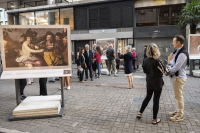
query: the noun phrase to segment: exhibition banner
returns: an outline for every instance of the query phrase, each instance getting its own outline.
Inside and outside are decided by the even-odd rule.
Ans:
[[[188,48],[190,59],[200,59],[200,34],[189,34],[188,43]]]
[[[70,25],[7,25],[5,26],[0,26],[1,52],[3,71],[1,79],[12,79],[48,77],[60,77],[71,76],[71,50]]]
[[[107,59],[106,55],[106,51],[109,49],[109,45],[112,44],[113,45],[113,49],[115,49],[116,45],[115,47],[115,38],[108,38],[104,39],[97,39],[96,42],[97,46],[101,46],[100,47],[103,52],[102,57],[100,58],[105,59]]]

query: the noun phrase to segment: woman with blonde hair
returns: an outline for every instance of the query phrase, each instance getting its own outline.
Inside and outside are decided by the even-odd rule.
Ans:
[[[124,69],[125,75],[126,75],[128,79],[129,85],[127,88],[128,89],[130,89],[134,87],[133,84],[133,76],[132,78],[133,69],[132,65],[133,55],[131,52],[132,47],[129,45],[125,47],[126,51],[126,54],[122,55],[121,54],[119,58],[122,59],[124,59]]]
[[[144,59],[143,68],[143,70],[146,75],[146,80],[147,84],[146,85],[147,89],[147,93],[146,97],[143,102],[140,110],[138,114],[137,118],[141,118],[142,114],[150,101],[153,94],[154,94],[153,103],[153,119],[152,124],[156,124],[162,121],[161,120],[161,119],[156,117],[158,113],[159,107],[159,101],[162,90],[162,88],[164,84],[163,78],[163,74],[159,69],[159,68],[163,68],[163,66],[159,59],[158,58],[160,57],[160,53],[159,49],[156,44],[152,43],[147,48],[147,53],[146,51],[147,58]]]

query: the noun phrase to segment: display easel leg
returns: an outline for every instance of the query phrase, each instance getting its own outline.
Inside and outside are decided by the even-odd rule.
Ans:
[[[16,100],[17,106],[21,103],[20,92],[20,88],[19,79],[15,79],[15,86],[16,96]]]
[[[63,77],[61,77],[61,98],[62,100],[61,107],[64,107],[64,95],[63,82]]]
[[[190,76],[193,76],[193,71],[192,73],[193,69],[193,60],[190,60]]]

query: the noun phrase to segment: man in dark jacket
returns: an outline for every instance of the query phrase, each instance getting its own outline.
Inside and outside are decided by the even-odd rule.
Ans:
[[[85,46],[85,51],[84,55],[85,59],[85,73],[86,77],[85,81],[89,80],[88,79],[88,69],[89,69],[91,81],[93,81],[92,68],[93,58],[93,54],[91,50],[89,50],[89,46],[87,43]]]

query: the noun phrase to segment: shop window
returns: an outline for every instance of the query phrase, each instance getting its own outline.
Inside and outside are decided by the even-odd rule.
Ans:
[[[35,12],[36,14],[36,25],[59,25],[59,10],[57,9],[55,10],[50,10]]]
[[[74,23],[73,12],[73,8],[66,8],[64,9],[60,9],[60,25],[70,25],[71,30],[74,30]]]
[[[19,16],[19,24],[22,25],[35,25],[34,12],[29,12],[27,13],[20,13]]]

